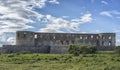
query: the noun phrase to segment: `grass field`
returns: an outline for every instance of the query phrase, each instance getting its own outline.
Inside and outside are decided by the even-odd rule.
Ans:
[[[96,54],[88,54],[86,55],[82,54],[79,56],[77,56],[77,57],[70,54],[1,54],[0,57],[0,70],[120,70],[120,56],[116,55],[118,54],[106,53],[100,53]]]

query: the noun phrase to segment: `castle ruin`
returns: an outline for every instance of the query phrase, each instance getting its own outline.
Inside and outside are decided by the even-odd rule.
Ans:
[[[68,45],[73,44],[83,44],[93,46],[95,46],[99,52],[100,49],[100,51],[113,50],[115,49],[115,33],[106,33],[92,34],[88,34],[84,33],[86,34],[78,33],[41,33],[26,31],[17,31],[16,34],[16,45],[3,45],[2,49],[1,47],[1,52],[4,53],[14,53],[24,51],[28,51],[32,53],[67,53],[67,49]]]

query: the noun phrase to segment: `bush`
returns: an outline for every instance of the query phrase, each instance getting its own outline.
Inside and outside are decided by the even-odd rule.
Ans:
[[[81,44],[80,49],[80,53],[86,54],[89,53],[90,50],[89,50],[88,46],[83,45],[83,47]]]
[[[28,51],[20,51],[22,52],[18,52],[17,55],[22,54],[30,54],[30,52]]]
[[[120,55],[120,46],[117,46],[116,49],[116,53]]]
[[[89,49],[89,53],[96,53],[97,50],[96,47],[92,46],[87,48]]]
[[[79,54],[89,54],[96,53],[97,49],[96,51],[96,47],[83,45],[79,45],[73,44],[72,46],[71,44],[68,48],[68,52],[71,54],[74,54],[75,56],[79,56]]]
[[[81,51],[80,50],[80,46],[78,45],[69,45],[68,51],[70,54],[74,54],[75,56],[79,56],[79,55]]]

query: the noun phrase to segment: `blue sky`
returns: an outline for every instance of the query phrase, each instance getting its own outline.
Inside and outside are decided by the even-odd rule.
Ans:
[[[39,32],[56,32],[79,33],[97,33],[112,32],[116,33],[116,44],[119,45],[120,45],[120,22],[120,0],[13,0],[9,1],[5,0],[1,0],[0,3],[0,31],[1,29],[0,36],[0,45],[7,44],[15,44],[15,32],[18,31],[23,30]]]

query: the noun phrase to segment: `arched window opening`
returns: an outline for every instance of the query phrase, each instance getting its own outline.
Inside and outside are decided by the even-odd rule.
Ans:
[[[80,36],[80,39],[82,39],[82,36]]]
[[[53,40],[54,39],[57,37],[53,36]]]
[[[102,39],[105,39],[104,35],[103,37],[102,35]]]
[[[93,39],[93,35],[91,35],[91,39]]]
[[[110,47],[112,44],[110,40],[108,44]]]
[[[109,36],[108,39],[111,39],[113,37]]]
[[[34,38],[37,39],[37,34],[36,35],[35,33]]]

